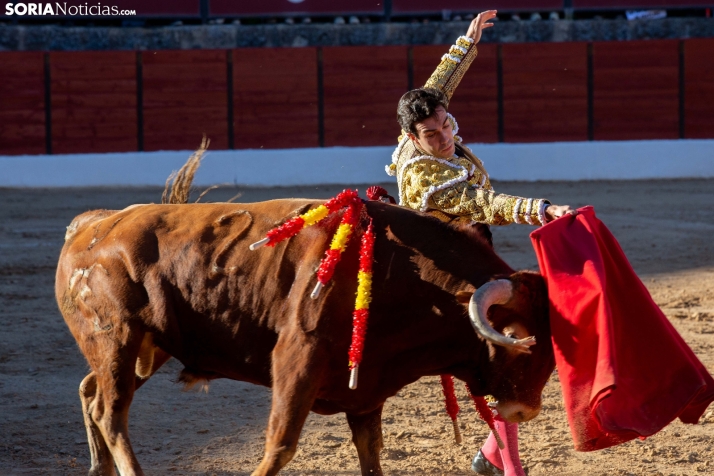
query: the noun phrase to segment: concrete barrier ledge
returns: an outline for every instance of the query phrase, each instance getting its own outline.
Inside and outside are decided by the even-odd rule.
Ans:
[[[483,160],[492,179],[505,181],[541,181],[618,180],[684,178],[714,178],[714,140],[659,140],[655,141],[613,141],[507,144],[469,144],[475,154]],[[231,150],[209,151],[196,177],[196,185],[231,184],[250,186],[293,186],[297,185],[379,183],[395,180],[384,173],[384,166],[390,162],[393,146],[380,147],[341,147],[273,150]],[[152,152],[16,156],[0,156],[0,187],[55,187],[163,185],[169,173],[182,165],[192,151],[158,151]]]

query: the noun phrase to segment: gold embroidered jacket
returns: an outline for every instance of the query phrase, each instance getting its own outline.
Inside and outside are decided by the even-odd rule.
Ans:
[[[386,167],[387,173],[397,177],[400,205],[428,212],[445,221],[473,221],[497,225],[504,225],[512,223],[526,223],[539,226],[545,223],[545,207],[550,203],[543,199],[534,199],[496,193],[492,188],[488,175],[481,161],[462,142],[458,135],[458,125],[452,115],[447,114],[453,126],[456,152],[453,158],[443,159],[428,155],[417,147],[402,130],[399,143],[392,156],[392,164]],[[457,86],[477,54],[477,49],[471,38],[462,36],[451,47],[427,82],[424,86],[440,89],[450,101]]]

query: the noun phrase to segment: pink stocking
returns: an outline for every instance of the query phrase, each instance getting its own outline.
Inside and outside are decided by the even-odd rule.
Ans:
[[[505,448],[500,451],[501,455],[501,461],[503,465],[504,476],[526,476],[520,461],[518,445],[518,424],[506,422],[497,416],[495,419],[495,426],[505,444]]]
[[[488,461],[499,469],[503,470],[503,464],[500,449],[498,448],[498,444],[493,432],[490,432],[488,437],[481,450],[484,456]],[[499,433],[502,438],[506,435],[500,432]]]

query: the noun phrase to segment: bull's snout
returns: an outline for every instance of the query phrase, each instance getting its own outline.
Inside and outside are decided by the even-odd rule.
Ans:
[[[509,422],[514,423],[526,422],[536,417],[541,412],[541,407],[540,403],[537,407],[532,407],[521,403],[513,402],[508,403],[498,404],[497,403],[496,408],[500,417]]]

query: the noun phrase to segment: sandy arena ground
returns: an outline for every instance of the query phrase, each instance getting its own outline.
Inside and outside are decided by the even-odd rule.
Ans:
[[[161,191],[155,188],[34,190],[0,189],[0,431],[0,475],[38,474],[57,475],[86,475],[90,458],[76,389],[88,369],[58,311],[53,294],[54,273],[66,226],[78,213],[95,208],[119,209],[134,203],[158,202]],[[591,204],[618,239],[633,265],[665,313],[712,373],[714,364],[714,180],[677,180],[671,181],[551,183],[496,183],[497,191],[540,197],[575,206]],[[132,408],[130,429],[133,443],[147,475],[249,475],[262,455],[263,435],[270,402],[270,389],[224,380],[214,381],[208,393],[186,393],[174,382],[181,365],[173,359],[137,393]],[[593,453],[577,453],[573,449],[557,379],[546,387],[543,413],[533,421],[521,426],[522,457],[530,475],[673,475],[714,474],[714,407],[710,407],[701,425],[691,426],[676,422],[652,438]],[[469,460],[487,434],[487,426],[478,420],[462,385],[456,384],[462,407],[463,446],[455,446],[437,378],[426,378],[406,388],[386,403],[384,415],[385,448],[381,457],[387,474],[469,474]],[[344,416],[309,416],[295,457],[281,475],[359,475],[358,463]],[[536,261],[528,236],[531,226],[513,226],[494,230],[496,250],[515,268],[536,268]],[[239,201],[248,202],[280,197],[330,198],[342,187],[309,187],[280,189],[244,190]],[[203,201],[224,201],[241,190],[230,187],[210,193]],[[632,339],[646,337],[645,330]]]

